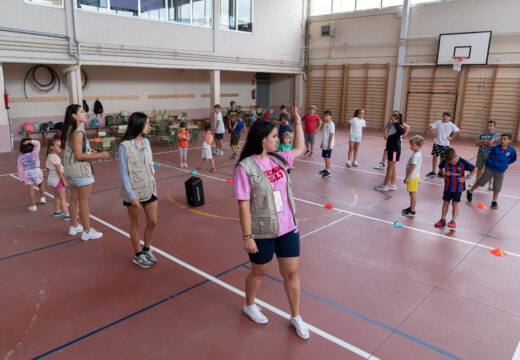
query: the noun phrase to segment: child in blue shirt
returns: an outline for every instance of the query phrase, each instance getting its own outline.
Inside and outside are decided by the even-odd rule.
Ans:
[[[234,124],[232,128],[231,136],[230,141],[230,145],[233,151],[232,158],[235,158],[238,154],[238,148],[241,132],[243,131],[247,132],[247,127],[246,127],[241,114],[238,114],[238,119]]]
[[[516,150],[509,145],[512,140],[512,134],[508,133],[501,134],[500,145],[494,146],[491,150],[487,158],[484,171],[482,175],[467,193],[467,200],[472,201],[473,192],[480,186],[484,186],[489,180],[494,179],[493,186],[493,199],[491,205],[491,209],[498,209],[497,199],[502,187],[505,172],[510,164],[514,163],[516,160]]]
[[[444,158],[439,166],[439,172],[445,180],[443,196],[442,218],[434,226],[439,228],[446,226],[454,230],[456,227],[456,221],[459,211],[459,205],[462,193],[465,189],[465,181],[469,179],[476,171],[476,167],[458,156],[454,148],[448,148],[444,154]],[[452,220],[446,224],[446,217],[449,207],[451,201],[452,205]],[[466,171],[471,173],[467,176],[464,175]]]
[[[496,127],[496,123],[493,119],[487,122],[487,132],[481,133],[476,143],[479,148],[478,151],[476,163],[477,170],[476,179],[478,180],[482,175],[487,158],[493,146],[497,145],[500,137],[498,133],[494,131]],[[489,182],[489,190],[492,190],[493,186],[493,182],[492,178]]]

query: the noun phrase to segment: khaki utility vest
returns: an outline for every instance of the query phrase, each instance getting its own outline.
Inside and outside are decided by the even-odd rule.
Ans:
[[[271,182],[258,165],[253,156],[249,156],[239,163],[248,175],[252,191],[250,200],[251,222],[252,233],[255,239],[276,238],[279,234],[279,224]],[[291,180],[283,163],[277,158],[270,156],[272,160],[282,168],[287,179],[287,192],[292,211],[296,227],[298,225],[296,209],[293,197]]]
[[[91,154],[91,149],[87,138],[86,138],[84,130],[78,127],[75,132],[67,136],[67,142],[65,146],[64,153],[64,176],[71,178],[86,178],[93,177],[92,166],[89,160],[81,161],[77,160],[74,151],[73,147],[74,139],[73,141],[74,135],[78,132],[82,132],[86,143],[86,147],[85,154]]]
[[[136,197],[141,201],[148,201],[152,196],[157,194],[156,184],[154,176],[155,172],[151,149],[149,142],[147,147],[144,151],[144,160],[132,140],[126,140],[119,144],[125,148],[127,156],[127,166],[131,187]],[[121,186],[120,194],[124,201],[129,202],[131,201],[126,192],[123,185]],[[144,138],[142,142],[146,141]]]

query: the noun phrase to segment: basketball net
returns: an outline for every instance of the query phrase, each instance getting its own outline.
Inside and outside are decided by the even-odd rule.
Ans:
[[[453,56],[452,55],[451,60],[453,67],[453,71],[455,71],[460,72],[461,70],[462,64],[466,61],[467,57],[463,56]]]

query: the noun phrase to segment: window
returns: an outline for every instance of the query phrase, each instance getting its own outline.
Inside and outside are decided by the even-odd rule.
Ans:
[[[195,25],[208,27],[212,27],[212,19],[213,11],[212,0],[193,0],[192,7],[192,24]]]
[[[173,21],[184,23],[191,24],[191,0],[169,0],[168,13],[168,20]]]
[[[140,7],[141,9],[140,13],[140,17],[157,20],[166,20],[166,10],[164,0],[140,0]]]
[[[63,7],[63,0],[25,0],[26,3],[32,4],[49,6],[54,7]]]
[[[103,12],[108,11],[108,7],[107,0],[78,0],[77,3],[77,9],[94,10],[101,11]]]
[[[126,16],[138,16],[139,11],[138,10],[138,0],[110,0],[110,13]]]
[[[382,7],[386,7],[399,6],[403,5],[403,0],[383,0],[382,5]]]
[[[360,10],[377,9],[396,6],[403,6],[403,0],[311,0],[311,16],[316,16],[342,12],[351,12]],[[412,6],[416,4],[432,2],[446,2],[452,0],[409,0]]]
[[[230,30],[236,30],[246,32],[253,32],[253,11],[254,5],[253,0],[221,0],[221,14],[220,25],[221,29]]]
[[[333,11],[334,13],[339,12],[347,12],[354,11],[355,9],[356,4],[356,0],[337,0],[333,1]]]
[[[356,6],[356,10],[362,10],[371,9],[380,8],[381,4],[381,0],[358,0]]]

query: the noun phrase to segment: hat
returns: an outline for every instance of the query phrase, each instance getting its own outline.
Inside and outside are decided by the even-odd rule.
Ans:
[[[310,104],[309,109],[312,109],[317,110],[317,109],[315,105],[311,105]]]

